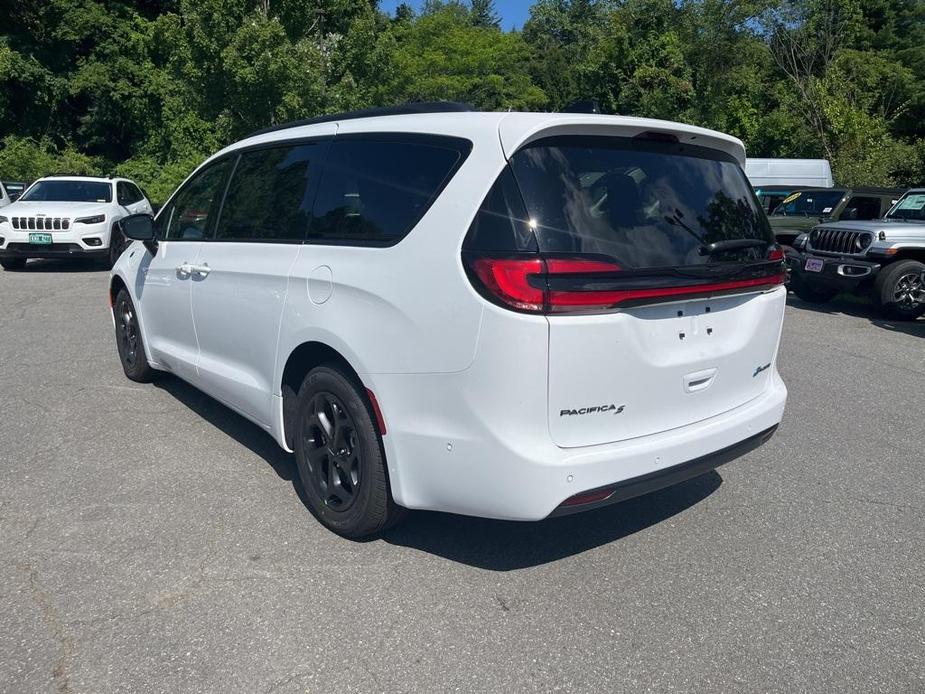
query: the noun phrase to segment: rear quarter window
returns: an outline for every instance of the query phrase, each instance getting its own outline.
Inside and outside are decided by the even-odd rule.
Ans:
[[[351,245],[389,246],[397,243],[413,229],[465,159],[472,144],[457,138],[424,136],[420,138],[389,137],[384,139],[344,136],[344,139],[335,139],[328,154],[315,202],[309,237],[314,242]]]

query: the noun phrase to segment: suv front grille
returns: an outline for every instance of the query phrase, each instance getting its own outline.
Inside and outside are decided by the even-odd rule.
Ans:
[[[813,250],[845,254],[858,254],[865,250],[873,240],[873,235],[867,232],[822,228],[811,231],[809,239],[810,246]]]
[[[62,230],[67,230],[70,226],[70,220],[65,218],[39,217],[11,217],[10,221],[14,229],[21,230],[39,230],[43,231]]]

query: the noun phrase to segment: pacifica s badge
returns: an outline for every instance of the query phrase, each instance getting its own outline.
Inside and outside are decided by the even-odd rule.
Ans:
[[[590,414],[611,412],[616,415],[621,413],[624,411],[625,405],[616,406],[615,404],[607,404],[609,405],[592,406],[575,409],[564,409],[560,411],[560,417],[569,416],[585,415]]]
[[[764,371],[770,368],[771,364],[769,363],[762,366],[757,366],[753,374],[753,378],[755,377]]]

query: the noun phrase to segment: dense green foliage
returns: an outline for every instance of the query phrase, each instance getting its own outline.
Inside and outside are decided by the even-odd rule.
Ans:
[[[502,32],[492,0],[429,0],[418,13],[405,4],[392,17],[379,10],[377,0],[18,0],[5,10],[0,42],[0,176],[27,180],[52,171],[115,172],[134,177],[159,201],[207,154],[255,129],[288,120],[347,109],[420,100],[458,99],[484,109],[556,110],[577,99],[597,99],[606,112],[674,119],[723,130],[743,138],[752,156],[828,157],[838,181],[848,184],[912,184],[925,182],[925,0],[537,0],[522,31]]]

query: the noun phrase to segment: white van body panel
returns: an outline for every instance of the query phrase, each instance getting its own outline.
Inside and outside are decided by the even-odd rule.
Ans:
[[[831,187],[835,186],[828,160],[820,159],[747,158],[745,162],[744,170],[752,186],[783,185],[798,187]]]

